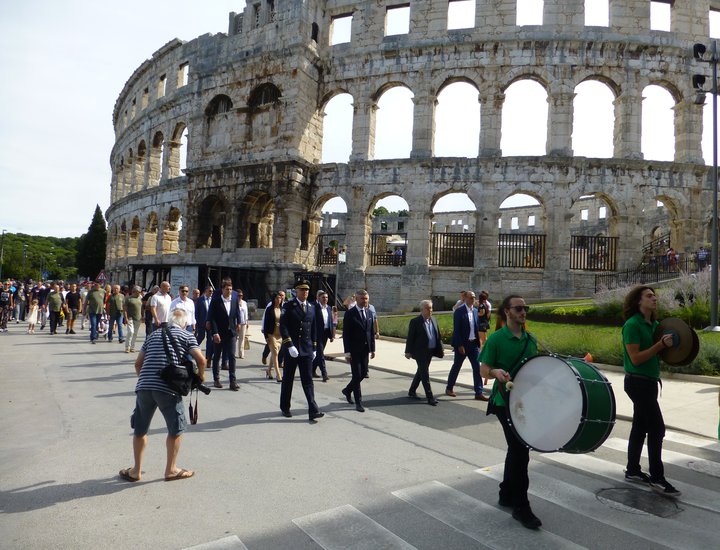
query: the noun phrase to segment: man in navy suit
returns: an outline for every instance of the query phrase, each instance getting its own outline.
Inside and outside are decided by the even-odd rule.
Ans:
[[[410,320],[406,342],[405,355],[407,359],[415,359],[418,367],[407,395],[412,398],[417,398],[416,390],[421,382],[429,405],[436,406],[438,402],[434,397],[431,388],[429,378],[429,366],[433,356],[441,358],[445,355],[437,322],[432,316],[433,307],[430,300],[420,301],[421,315]]]
[[[241,316],[237,294],[232,292],[232,282],[230,278],[224,278],[222,282],[222,288],[220,293],[214,295],[211,300],[208,316],[210,322],[214,349],[212,367],[214,382],[214,387],[219,388],[223,387],[220,381],[220,357],[222,353],[223,363],[227,363],[229,368],[230,390],[238,392],[239,386],[236,381],[235,368],[235,361],[233,345],[241,323]]]
[[[212,287],[208,285],[205,289],[205,293],[195,300],[196,334],[198,345],[201,345],[206,336],[208,329],[207,323],[209,310],[212,297]],[[206,347],[206,357],[211,358],[213,353],[212,342],[212,338],[207,338]]]
[[[327,374],[324,350],[328,341],[332,342],[335,337],[335,331],[332,320],[332,310],[328,303],[328,294],[321,289],[317,294],[316,316],[318,341],[316,356],[313,362],[313,378],[321,376],[316,373],[319,366],[323,382],[327,382],[329,378]]]
[[[362,402],[361,382],[367,375],[369,358],[375,358],[375,338],[373,322],[373,318],[368,309],[369,296],[366,290],[358,290],[355,295],[356,306],[347,310],[344,316],[343,325],[343,344],[346,360],[351,366],[352,379],[342,392],[349,403],[353,404],[352,393],[355,397],[356,411],[365,412]]]
[[[474,307],[475,295],[474,291],[468,290],[465,296],[465,304],[457,308],[453,315],[453,331],[451,343],[454,349],[454,361],[448,377],[445,394],[452,397],[457,396],[453,390],[461,367],[467,356],[471,364],[473,376],[473,384],[475,392],[475,400],[488,401],[488,398],[483,395],[483,383],[480,374],[480,366],[478,361],[479,349],[479,318],[477,309]]]
[[[282,344],[286,351],[281,385],[280,408],[284,417],[291,417],[290,406],[296,368],[300,373],[301,382],[308,404],[308,411],[310,423],[325,415],[320,412],[314,398],[314,386],[312,376],[312,362],[315,356],[317,344],[317,327],[315,305],[308,301],[310,287],[308,281],[301,281],[295,285],[296,297],[283,305],[280,321],[280,331],[282,339]]]

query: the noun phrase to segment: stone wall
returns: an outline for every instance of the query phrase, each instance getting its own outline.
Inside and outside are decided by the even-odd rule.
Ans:
[[[447,1],[428,0],[411,3],[409,34],[383,37],[385,12],[392,3],[363,0],[263,2],[229,16],[228,34],[204,35],[188,42],[173,40],[158,50],[131,75],[112,110],[116,139],[110,158],[112,170],[107,269],[119,277],[129,266],[147,263],[169,265],[202,264],[256,270],[265,274],[268,289],[288,286],[297,271],[335,272],[335,266],[316,266],[322,206],[332,197],[342,197],[349,209],[344,229],[349,261],[340,268],[340,295],[365,285],[384,310],[407,308],[430,295],[455,296],[462,287],[486,288],[495,296],[516,290],[534,298],[589,294],[594,287],[594,273],[567,270],[573,213],[582,197],[591,195],[607,203],[609,236],[620,237],[617,269],[632,268],[641,258],[643,206],[659,199],[667,206],[673,243],[681,250],[693,250],[708,239],[710,186],[701,153],[702,107],[694,104],[691,74],[708,70],[692,62],[692,43],[708,41],[708,14],[715,1],[674,2],[671,32],[649,30],[649,2],[642,0],[610,0],[610,27],[585,27],[583,0],[545,0],[542,25],[516,27],[515,0],[477,0],[474,28],[447,31]],[[546,89],[549,109],[545,156],[501,157],[502,108],[507,87],[521,79],[533,79]],[[462,80],[478,90],[481,129],[477,158],[464,159],[433,156],[435,104],[444,86]],[[541,203],[539,219],[547,236],[544,269],[498,267],[498,205],[515,193],[529,194]],[[476,206],[473,267],[429,266],[428,241],[435,201],[449,193],[466,193]],[[589,79],[605,83],[615,96],[614,158],[594,159],[572,156],[574,87]],[[378,98],[394,85],[411,89],[414,102],[412,152],[407,159],[374,160],[375,122]],[[665,87],[675,100],[675,162],[644,161],[641,149],[641,93],[648,84]],[[372,211],[379,200],[393,193],[408,202],[406,265],[398,266],[371,265]],[[347,164],[321,164],[324,112],[326,102],[342,92],[353,95],[352,153]],[[351,42],[329,46],[333,17],[352,14]]]

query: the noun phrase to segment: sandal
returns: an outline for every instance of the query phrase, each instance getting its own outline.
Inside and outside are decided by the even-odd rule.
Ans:
[[[131,468],[127,468],[119,471],[119,476],[124,480],[132,483],[137,482],[141,479],[140,478],[136,478],[130,475]]]
[[[185,479],[192,477],[195,472],[184,469],[180,469],[177,473],[171,476],[166,476],[164,481],[171,481]]]

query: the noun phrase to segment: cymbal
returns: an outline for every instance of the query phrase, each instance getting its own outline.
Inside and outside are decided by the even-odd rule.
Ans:
[[[690,364],[696,357],[699,351],[699,338],[693,329],[680,318],[674,318],[670,317],[662,320],[656,330],[654,336],[654,340],[658,341],[666,334],[672,334],[673,338],[673,346],[662,350],[659,354],[660,358],[666,363],[672,366],[684,366]]]

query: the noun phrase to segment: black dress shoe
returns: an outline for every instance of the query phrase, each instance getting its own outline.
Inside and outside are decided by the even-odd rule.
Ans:
[[[239,384],[236,384],[238,383],[234,381],[230,383],[229,389],[232,391],[238,391],[239,389]]]
[[[292,417],[292,413],[289,411],[282,410],[281,412],[284,417],[288,418]]]
[[[512,499],[509,497],[507,497],[500,495],[498,500],[498,504],[503,507],[513,507]]]
[[[356,406],[356,410],[359,412],[365,412],[365,409],[361,403],[357,403]]]
[[[309,419],[312,421],[323,417],[325,416],[323,412],[315,412],[317,413],[312,413],[309,415]]]
[[[428,403],[428,404],[432,406],[437,406],[438,402],[439,401],[432,397],[427,399]]]
[[[320,378],[321,376],[317,373],[312,373],[312,378]]]
[[[322,379],[322,382],[326,382],[330,379],[329,378],[328,376],[324,376]]]
[[[513,510],[512,517],[517,520],[525,527],[529,529],[538,529],[542,524],[541,520],[536,517],[529,506],[526,506],[521,508],[517,508]]]
[[[351,398],[351,393],[350,391],[346,389],[342,389],[341,392],[345,397],[347,401],[349,404],[353,404],[354,403],[352,397]]]
[[[408,397],[414,399],[418,399],[418,396],[416,392],[410,391],[408,393]]]

